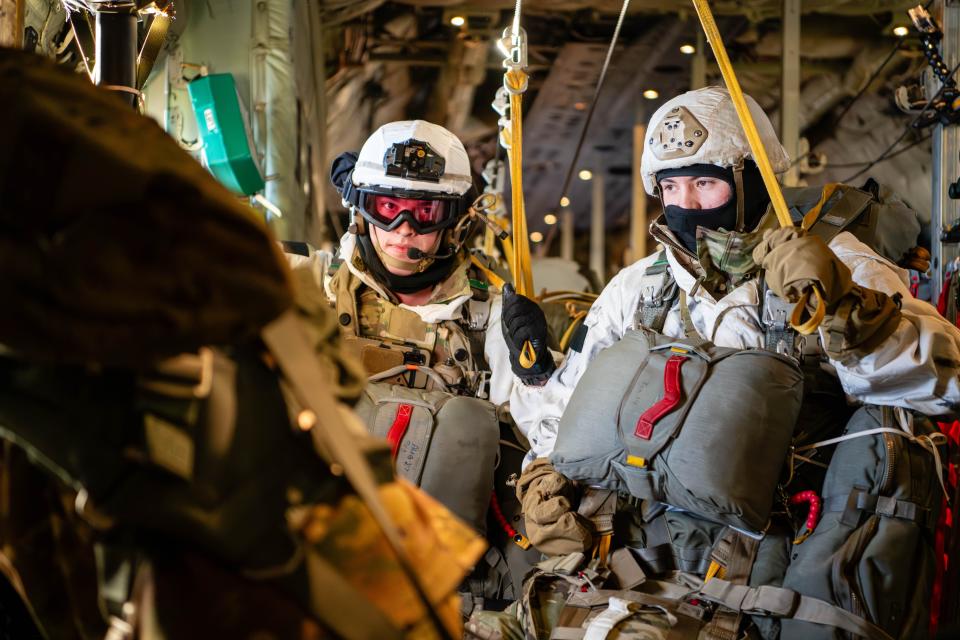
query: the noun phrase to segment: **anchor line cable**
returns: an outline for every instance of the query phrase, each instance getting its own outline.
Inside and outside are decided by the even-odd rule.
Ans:
[[[883,61],[874,71],[861,88],[846,105],[834,121],[833,127],[836,128],[855,103],[863,96],[870,86],[894,56],[901,48],[902,43],[898,41],[895,47],[889,53]]]
[[[630,0],[624,0],[618,19],[594,93],[582,128],[577,145],[566,174],[560,196],[568,196],[567,191],[592,119],[606,76],[625,17]]]

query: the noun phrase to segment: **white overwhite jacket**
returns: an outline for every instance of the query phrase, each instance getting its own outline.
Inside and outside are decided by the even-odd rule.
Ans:
[[[960,331],[941,316],[930,304],[914,299],[908,289],[908,273],[879,255],[848,232],[842,232],[828,244],[838,258],[850,268],[855,283],[891,295],[902,294],[902,312],[898,329],[869,355],[850,362],[830,361],[845,392],[859,402],[908,408],[931,415],[943,414],[960,402]],[[657,256],[652,255],[620,271],[603,290],[584,321],[587,332],[581,351],[569,351],[566,359],[543,387],[527,386],[517,381],[511,395],[511,415],[532,446],[526,461],[548,456],[554,448],[561,416],[581,376],[598,352],[620,340],[634,324],[634,315],[640,303],[640,281]],[[696,278],[684,267],[676,249],[667,246],[668,266],[679,287],[686,293],[691,318],[698,333],[719,346],[737,348],[762,348],[765,334],[759,318],[759,295],[757,279],[749,280],[718,300],[696,284]],[[673,304],[662,331],[669,337],[684,337],[684,327],[679,304]]]

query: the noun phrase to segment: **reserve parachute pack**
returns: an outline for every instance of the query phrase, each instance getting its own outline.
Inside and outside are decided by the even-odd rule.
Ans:
[[[421,488],[478,532],[484,533],[491,547],[465,584],[461,595],[465,614],[486,607],[502,607],[520,596],[523,577],[539,556],[524,536],[520,505],[509,482],[510,475],[518,473],[528,446],[507,421],[502,421],[495,406],[487,400],[455,395],[447,391],[410,388],[388,382],[368,382],[354,410],[373,435],[385,438],[389,442],[398,475]]]
[[[787,456],[802,399],[803,377],[794,360],[765,350],[721,348],[699,338],[671,339],[642,328],[629,331],[621,340],[600,353],[581,378],[562,417],[551,462],[558,472],[585,484],[626,492],[641,499],[665,503],[711,520],[758,533],[766,527],[777,484]]]
[[[442,390],[428,391],[382,382],[369,382],[354,410],[373,435],[385,438],[390,442],[398,475],[423,489],[479,531],[485,530],[486,514],[494,484],[494,473],[500,436],[500,427],[496,408],[489,401],[452,394]]]

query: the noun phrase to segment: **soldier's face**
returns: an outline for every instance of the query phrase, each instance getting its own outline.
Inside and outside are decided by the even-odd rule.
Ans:
[[[729,183],[718,178],[702,176],[675,176],[660,180],[660,187],[664,206],[674,205],[685,209],[699,210],[704,209],[712,209],[726,204],[732,196],[732,189]]]
[[[418,260],[411,260],[408,254],[408,249],[415,248],[425,253],[432,253],[436,246],[441,232],[437,231],[426,234],[417,234],[413,227],[405,220],[401,225],[392,231],[386,231],[370,224],[370,229],[374,240],[383,252],[399,260],[410,262],[411,268],[407,270],[388,265],[384,265],[390,272],[396,275],[409,275],[415,272]]]

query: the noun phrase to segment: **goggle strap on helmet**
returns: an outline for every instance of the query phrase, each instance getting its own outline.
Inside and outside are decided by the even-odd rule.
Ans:
[[[744,159],[740,158],[737,163],[733,168],[733,173],[735,188],[735,193],[737,209],[737,217],[736,230],[740,232],[744,231],[745,220],[744,209],[745,205],[744,200],[745,200],[743,184]]]

